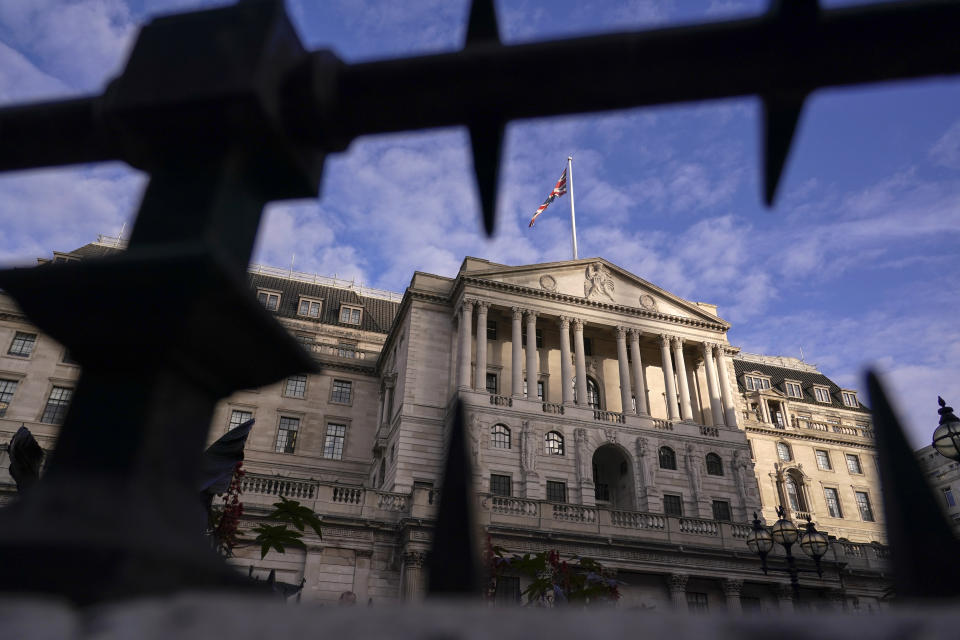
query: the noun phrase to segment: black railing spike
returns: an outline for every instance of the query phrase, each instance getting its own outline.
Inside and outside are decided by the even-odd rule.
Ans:
[[[923,474],[876,373],[867,371],[867,385],[872,407],[883,497],[884,515],[889,542],[895,593],[898,599],[947,597],[960,595],[960,544],[954,536]]]
[[[802,109],[805,95],[792,96],[781,94],[764,96],[763,101],[764,112],[763,149],[764,197],[765,204],[769,207],[773,205],[777,189]]]
[[[488,237],[493,235],[495,225],[497,192],[504,126],[503,122],[494,118],[490,118],[470,125],[471,149],[481,206],[484,229]]]
[[[500,42],[498,24],[495,6],[493,0],[473,0],[470,9],[466,39],[466,46],[477,44]]]
[[[432,548],[427,559],[428,569],[428,594],[433,595],[478,595],[481,590],[477,552],[474,512],[473,506],[476,499],[472,485],[473,471],[467,449],[466,424],[462,403],[458,399],[453,421],[450,427],[449,444],[442,483],[442,489],[433,536]]]

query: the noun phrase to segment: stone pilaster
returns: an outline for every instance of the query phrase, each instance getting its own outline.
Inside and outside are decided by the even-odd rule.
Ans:
[[[474,381],[474,389],[478,391],[486,391],[487,359],[487,324],[489,303],[485,301],[478,301],[476,304],[477,312],[476,345],[476,351]]]
[[[684,421],[692,421],[692,411],[689,386],[683,350],[683,339],[676,337],[672,337],[671,342],[673,350],[674,361],[677,369],[676,376],[678,382],[681,416]]]
[[[585,353],[583,335],[583,324],[582,320],[574,318],[572,321],[574,328],[575,367],[576,375],[576,404],[583,406],[588,406],[587,389],[586,366]]]
[[[464,298],[461,304],[459,311],[459,324],[458,328],[459,334],[459,363],[457,384],[461,388],[470,388],[470,382],[471,347],[472,343],[471,336],[473,301]]]
[[[561,316],[558,322],[560,333],[561,369],[561,383],[562,401],[564,405],[573,405],[573,400],[572,380],[573,376],[571,369],[570,336],[569,328],[570,326],[570,318]]]
[[[627,414],[635,412],[631,404],[632,397],[626,339],[627,328],[619,325],[616,329],[616,337],[618,360],[622,409],[622,413]]]
[[[741,601],[740,597],[743,585],[743,580],[735,579],[724,579],[721,583],[726,599],[727,609],[730,614],[740,614],[742,611]]]
[[[675,573],[667,574],[667,582],[673,608],[677,613],[686,613],[688,609],[686,597],[686,588],[689,577],[687,574]]]
[[[729,378],[728,360],[725,351],[721,345],[717,345],[716,350],[717,367],[719,376],[721,396],[725,419],[726,424],[731,427],[737,427],[737,417],[736,404]],[[785,422],[789,422],[785,416]]]
[[[679,417],[673,367],[670,354],[670,337],[665,334],[660,335],[661,356],[665,389],[665,397],[667,413],[670,420],[677,420]]]
[[[523,393],[523,375],[522,330],[522,322],[523,310],[518,307],[512,307],[512,331],[511,335],[512,345],[512,358],[511,395],[514,397],[522,397]]]
[[[633,390],[636,401],[636,411],[637,415],[648,415],[649,411],[647,406],[646,395],[646,389],[639,345],[639,339],[642,332],[636,329],[630,329],[630,346],[633,369]]]
[[[355,550],[354,575],[354,580],[352,590],[356,595],[358,604],[366,604],[369,598],[369,577],[371,568],[372,550]]]
[[[707,342],[703,342],[702,349],[705,363],[706,371],[713,423],[715,425],[723,425],[724,421],[723,410],[721,404],[718,387],[718,381],[716,369],[714,362],[713,352],[714,344]]]
[[[403,600],[413,602],[422,600],[426,590],[426,586],[424,578],[424,567],[427,553],[418,551],[408,551],[403,556],[403,565],[402,596]]]
[[[529,309],[526,313],[526,326],[527,330],[526,353],[527,383],[527,399],[535,401],[538,400],[537,389],[537,383],[539,375],[539,361],[538,352],[536,344],[536,326],[537,312]]]

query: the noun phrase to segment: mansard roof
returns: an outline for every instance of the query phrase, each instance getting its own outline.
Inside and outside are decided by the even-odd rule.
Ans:
[[[566,301],[617,309],[629,309],[642,314],[666,319],[673,318],[727,328],[729,324],[717,315],[715,305],[686,300],[643,279],[602,258],[593,258],[516,266],[507,266],[472,257],[466,257],[457,276],[466,280],[481,281],[495,287],[527,290],[540,296],[555,297]],[[596,278],[610,285],[594,288],[591,283]]]
[[[841,393],[842,389],[825,375],[811,368],[808,370],[794,369],[766,364],[734,357],[733,361],[739,390],[742,394],[747,391],[743,375],[756,373],[770,378],[771,387],[786,397],[790,402],[803,403],[822,408],[828,407],[843,410],[869,414],[869,409],[863,405],[858,395],[859,408],[854,408],[843,404]],[[788,380],[800,383],[802,390],[803,398],[787,396],[784,382]],[[816,401],[813,390],[814,386],[829,388],[831,402],[828,404]]]

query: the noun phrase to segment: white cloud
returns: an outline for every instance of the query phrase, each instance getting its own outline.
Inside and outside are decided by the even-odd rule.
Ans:
[[[929,152],[931,158],[936,164],[953,169],[960,169],[960,120],[958,120],[943,134],[931,148]]]
[[[51,98],[62,95],[68,91],[68,86],[61,81],[41,71],[21,53],[0,42],[0,102],[5,103],[31,101]]]

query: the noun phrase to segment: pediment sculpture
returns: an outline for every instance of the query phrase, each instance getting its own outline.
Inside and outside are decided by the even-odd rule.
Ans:
[[[589,300],[600,300],[605,298],[614,303],[613,293],[615,285],[614,281],[609,272],[603,264],[598,262],[591,264],[586,267],[586,276],[584,286],[584,296]]]

